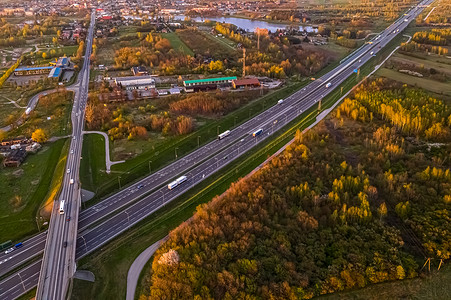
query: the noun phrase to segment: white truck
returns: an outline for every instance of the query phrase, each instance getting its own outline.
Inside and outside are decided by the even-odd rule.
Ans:
[[[65,200],[61,200],[60,203],[59,212],[60,214],[64,214],[64,210]]]
[[[172,182],[168,184],[168,189],[172,190],[174,188],[181,184],[187,180],[187,177],[186,176],[182,176],[178,178]]]
[[[230,130],[228,130],[218,135],[218,139],[220,140],[224,138],[229,135],[230,135]]]

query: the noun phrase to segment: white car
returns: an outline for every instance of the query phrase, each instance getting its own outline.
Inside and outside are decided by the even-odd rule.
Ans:
[[[74,152],[74,150],[72,148],[70,153],[73,154]]]
[[[68,168],[67,171],[68,175],[70,172],[70,168]]]
[[[8,249],[3,253],[8,254],[14,251],[16,249],[14,248],[10,248]]]

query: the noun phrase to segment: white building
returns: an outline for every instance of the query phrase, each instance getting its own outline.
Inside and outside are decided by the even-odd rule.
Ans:
[[[146,76],[138,76],[122,77],[118,77],[114,79],[116,84],[126,89],[127,90],[133,90],[135,89],[146,90],[155,88],[155,80],[152,76],[148,75],[144,75]]]

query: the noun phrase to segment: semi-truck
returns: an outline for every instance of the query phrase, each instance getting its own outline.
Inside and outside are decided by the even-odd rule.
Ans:
[[[263,129],[259,128],[261,129],[259,129],[256,131],[252,133],[253,137],[255,137],[259,135],[263,132]]]
[[[168,184],[168,189],[172,190],[174,188],[181,184],[187,180],[187,177],[186,176],[182,176],[178,178],[172,182]]]
[[[224,138],[229,135],[230,135],[230,130],[228,130],[218,135],[218,139],[220,140]]]

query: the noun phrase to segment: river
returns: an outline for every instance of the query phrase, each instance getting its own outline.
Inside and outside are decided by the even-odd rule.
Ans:
[[[192,17],[191,20],[198,22],[204,22],[205,20],[209,20],[218,22],[223,23],[230,23],[235,25],[238,27],[243,29],[247,31],[254,32],[258,28],[264,28],[270,30],[268,31],[274,32],[279,29],[284,29],[289,26],[293,28],[296,28],[301,31],[312,32],[317,32],[317,30],[311,26],[300,26],[283,24],[271,23],[265,21],[257,20],[253,20],[241,18],[231,17]],[[185,20],[185,15],[176,15],[173,20]]]

